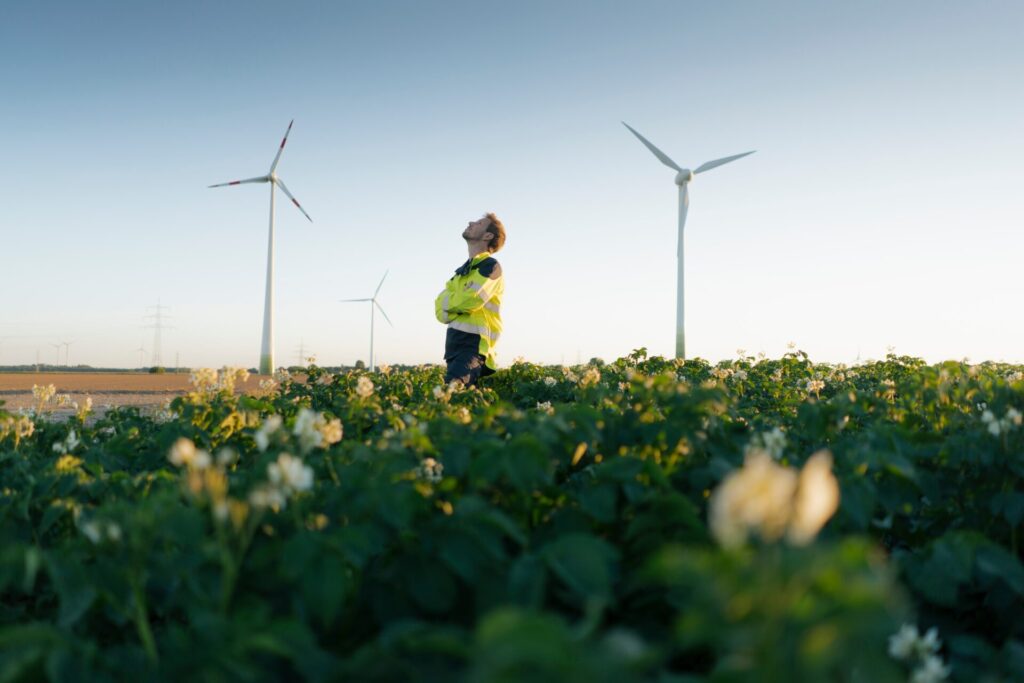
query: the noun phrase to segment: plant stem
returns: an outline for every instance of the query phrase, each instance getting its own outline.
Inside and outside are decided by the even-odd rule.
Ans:
[[[155,664],[159,662],[159,657],[155,642],[150,626],[148,618],[145,596],[137,577],[133,572],[131,579],[131,585],[133,597],[135,603],[134,620],[138,634],[148,658]]]

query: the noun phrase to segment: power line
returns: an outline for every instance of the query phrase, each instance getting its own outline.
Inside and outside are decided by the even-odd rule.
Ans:
[[[162,330],[174,329],[172,327],[164,324],[164,319],[171,317],[164,314],[165,309],[169,312],[170,308],[162,305],[158,297],[158,305],[147,307],[147,310],[154,310],[154,313],[146,315],[145,318],[154,320],[152,324],[144,326],[145,329],[154,329],[154,337],[152,355],[152,367],[162,367],[161,346]]]

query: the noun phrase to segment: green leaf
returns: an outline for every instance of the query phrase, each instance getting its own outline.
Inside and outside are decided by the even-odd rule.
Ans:
[[[541,552],[549,569],[562,581],[579,600],[581,604],[589,598],[597,597],[610,601],[612,596],[613,564],[617,559],[617,551],[606,542],[592,535],[579,533],[572,533],[561,537],[545,546]]]

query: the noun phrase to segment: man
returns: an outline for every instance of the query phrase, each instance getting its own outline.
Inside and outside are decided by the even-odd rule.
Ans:
[[[504,284],[501,267],[492,255],[501,249],[505,241],[505,229],[500,220],[491,212],[468,224],[462,234],[468,248],[469,259],[457,269],[435,301],[435,314],[438,321],[448,325],[444,357],[447,364],[446,383],[458,380],[465,386],[473,385],[481,376],[492,374],[496,369],[495,347],[502,329],[500,305],[504,290]]]

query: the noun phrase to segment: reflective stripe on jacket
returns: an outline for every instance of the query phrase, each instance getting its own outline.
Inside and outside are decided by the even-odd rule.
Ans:
[[[492,370],[496,369],[495,347],[502,330],[500,307],[504,289],[503,275],[500,266],[490,253],[485,251],[471,258],[458,269],[435,300],[435,314],[438,321],[448,325],[445,355],[447,360],[460,350],[475,348],[477,353],[484,356],[487,367]]]

